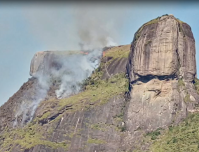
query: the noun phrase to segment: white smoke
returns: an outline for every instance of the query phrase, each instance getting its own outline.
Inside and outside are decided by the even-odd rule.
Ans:
[[[121,24],[120,22],[113,17],[114,11],[112,12],[107,13],[107,11],[97,8],[95,9],[91,6],[83,5],[83,6],[75,8],[77,9],[73,12],[73,16],[75,17],[75,26],[77,30],[78,35],[78,39],[79,37],[81,43],[84,44],[85,49],[89,49],[91,50],[97,48],[101,48],[108,45],[116,45],[118,44],[114,41],[118,39],[117,32],[118,34],[118,29]],[[122,19],[119,20],[122,21]]]
[[[45,78],[40,75],[40,76],[36,78],[38,78],[38,83],[36,83],[33,85],[34,91],[34,95],[30,96],[30,94],[25,94],[23,98],[25,99],[21,102],[19,109],[18,107],[16,114],[15,115],[15,120],[13,124],[14,128],[16,126],[22,126],[28,122],[30,122],[33,118],[35,111],[41,101],[46,97],[48,89],[49,89],[49,84],[46,80]],[[19,118],[22,117],[22,119],[21,119],[19,124],[18,119]]]
[[[52,70],[52,75],[56,76],[57,79],[59,79],[61,84],[58,90],[56,90],[56,92],[57,98],[61,98],[69,96],[69,95],[78,93],[81,89],[81,85],[82,81],[86,79],[87,77],[91,75],[91,74],[98,66],[100,61],[101,53],[101,49],[99,50],[95,49],[97,50],[95,50],[91,52],[87,55],[78,54],[74,55],[70,55],[67,57],[65,57],[59,58],[59,62],[62,66],[62,68],[57,71],[58,70]]]
[[[34,76],[39,80],[35,87],[37,88],[33,100],[29,101],[24,100],[18,110],[16,114],[16,118],[21,115],[23,115],[22,124],[31,121],[34,116],[36,108],[38,107],[39,103],[45,99],[51,86],[52,86],[54,79],[59,83],[59,88],[55,90],[56,97],[60,99],[61,98],[65,98],[71,95],[77,94],[81,89],[81,84],[86,78],[92,74],[92,73],[99,65],[103,47],[108,46],[116,46],[115,38],[118,39],[117,32],[118,28],[121,24],[122,20],[120,18],[117,22],[110,16],[113,16],[114,12],[107,15],[107,11],[102,11],[99,9],[89,9],[92,7],[82,6],[78,6],[72,13],[74,18],[72,26],[73,30],[71,31],[77,31],[71,35],[72,39],[76,39],[77,45],[79,44],[79,50],[89,52],[88,55],[78,54],[74,54],[66,56],[57,56],[56,61],[62,67],[57,69],[55,68],[48,68],[48,66],[43,66],[47,69],[42,69],[38,71]],[[38,20],[32,12],[27,13],[29,21],[34,25],[33,31],[40,36],[41,30],[44,31],[47,29],[43,24],[39,30],[40,23],[44,23],[45,18],[41,12],[37,11],[37,13],[41,14],[42,18]],[[50,45],[53,44],[53,47],[59,43],[54,43],[50,41]],[[17,125],[17,118],[14,123],[14,125]],[[64,33],[67,29],[63,29]],[[50,60],[45,63],[50,63]],[[65,42],[66,44],[71,42]],[[54,41],[56,42],[59,38]],[[58,49],[60,48],[58,45]],[[38,21],[41,20],[41,22]]]
[[[62,55],[58,53],[52,54],[55,57],[46,59],[48,60],[41,64],[48,64],[50,65],[53,62],[60,66],[59,68],[44,65],[45,68],[38,69],[38,70],[33,76],[37,79],[37,83],[34,84],[34,94],[32,98],[28,95],[24,95],[24,99],[28,99],[27,100],[23,100],[15,116],[16,117],[15,121],[13,125],[16,126],[22,126],[33,119],[35,111],[41,101],[45,100],[48,94],[48,92],[50,88],[53,84],[54,82],[58,83],[59,87],[55,91],[56,96],[58,99],[65,98],[71,95],[77,94],[82,88],[82,83],[87,77],[91,75],[94,70],[99,66],[100,60],[102,53],[102,49],[96,49],[87,54],[74,54],[76,53],[70,55],[66,53],[66,55]],[[18,117],[22,117],[22,119],[19,124],[18,122]]]

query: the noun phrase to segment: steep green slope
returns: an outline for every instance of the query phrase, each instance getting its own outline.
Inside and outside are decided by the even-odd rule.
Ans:
[[[177,126],[172,127],[172,126],[167,130],[163,131],[161,135],[155,140],[151,147],[151,150],[154,152],[198,152],[199,150],[199,114],[197,113],[193,114],[191,114],[186,118],[184,122],[181,123]]]

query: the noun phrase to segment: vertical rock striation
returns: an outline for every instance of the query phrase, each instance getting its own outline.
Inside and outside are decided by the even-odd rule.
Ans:
[[[145,23],[135,34],[134,39],[131,45],[131,50],[127,66],[127,71],[131,84],[131,89],[130,94],[131,98],[127,112],[127,120],[126,122],[128,130],[132,133],[136,133],[139,129],[147,131],[151,131],[160,128],[164,128],[170,125],[179,123],[182,119],[186,117],[188,112],[195,112],[199,101],[199,97],[195,90],[193,83],[196,76],[195,41],[190,26],[171,15],[165,15]],[[128,138],[125,139],[125,143],[129,143],[135,142],[135,136],[131,134]]]
[[[144,24],[135,34],[135,36],[131,46],[131,52],[129,58],[128,70],[129,72],[131,81],[134,81],[141,77],[146,76],[175,76],[179,78],[183,78],[186,81],[192,82],[195,77],[196,73],[195,47],[195,41],[189,25],[177,19],[172,15],[163,16],[150,21]]]
[[[32,122],[23,127],[12,128],[15,118],[15,112],[16,108],[23,104],[26,99],[33,101],[37,96],[38,85],[37,73],[55,76],[54,69],[65,68],[72,64],[60,64],[60,55],[63,60],[70,58],[66,52],[40,52],[35,55],[31,63],[30,73],[33,77],[21,87],[19,91],[6,103],[0,109],[0,151],[25,152],[35,152],[39,151],[50,152],[94,152],[102,151],[106,152],[121,151],[152,151],[148,148],[153,142],[146,139],[146,133],[173,125],[177,125],[190,113],[197,112],[199,105],[199,97],[194,86],[196,74],[195,45],[195,41],[190,26],[171,15],[164,15],[148,22],[141,26],[135,34],[131,47],[127,45],[109,48],[103,52],[100,65],[84,82],[82,92],[61,99],[55,97],[55,90],[58,85],[53,81],[48,91],[45,99],[41,101],[36,110]],[[18,122],[21,122],[22,117],[18,117]],[[66,74],[61,72],[61,76]]]

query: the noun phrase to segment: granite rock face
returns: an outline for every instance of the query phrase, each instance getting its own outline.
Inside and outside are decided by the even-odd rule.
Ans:
[[[128,107],[126,125],[130,132],[140,132],[136,130],[146,130],[150,132],[159,128],[165,128],[170,125],[177,124],[187,117],[188,112],[195,112],[197,108],[196,108],[199,102],[199,97],[193,84],[196,74],[195,41],[189,25],[177,19],[172,15],[165,15],[144,24],[135,34],[134,40],[131,45],[131,51],[127,65],[127,69],[131,85],[131,89],[130,94],[131,98]],[[131,133],[123,140],[130,145],[134,145],[139,135],[135,136]]]
[[[178,78],[182,78],[186,81],[191,81],[195,78],[196,72],[195,47],[195,41],[189,25],[177,19],[172,15],[167,16],[163,16],[146,23],[136,32],[134,39],[131,46],[131,52],[129,58],[129,65],[128,70],[130,74],[131,81],[135,81],[137,79],[142,76],[150,76],[148,75],[157,76],[177,76]]]
[[[185,118],[186,116],[186,105],[183,101],[183,99],[180,93],[178,92],[177,87],[177,80],[172,80],[168,81],[166,80],[152,79],[152,80],[145,83],[138,81],[136,85],[133,86],[133,88],[131,92],[131,99],[127,114],[128,118],[127,122],[129,130],[136,130],[139,128],[145,129],[149,131],[160,128],[163,128],[170,125],[172,121],[180,121],[177,119]]]
[[[172,125],[178,125],[189,113],[198,112],[199,98],[194,85],[196,74],[195,45],[195,41],[189,25],[177,19],[172,15],[164,15],[146,23],[136,32],[131,46],[127,45],[109,48],[103,52],[100,65],[84,83],[84,88],[80,93],[61,99],[56,98],[54,92],[57,86],[54,82],[48,91],[47,96],[37,107],[32,122],[22,127],[12,128],[15,118],[15,114],[11,111],[21,104],[21,99],[22,91],[28,92],[28,100],[34,97],[35,84],[37,84],[37,78],[34,76],[39,72],[48,73],[50,68],[61,68],[55,54],[51,52],[40,52],[35,55],[31,63],[30,73],[34,78],[30,79],[11,99],[0,108],[0,147],[0,151],[25,152],[95,152],[102,151],[106,152],[121,151],[152,151],[148,148],[152,142],[143,142],[146,134],[161,128],[164,129]]]
[[[36,53],[31,61],[30,70],[30,74],[31,76],[35,76],[37,73],[44,74],[51,74],[49,73],[53,68],[58,70],[63,66],[59,61],[60,59],[65,57],[66,58],[72,53],[68,51],[41,51]],[[78,51],[77,53],[79,53]]]

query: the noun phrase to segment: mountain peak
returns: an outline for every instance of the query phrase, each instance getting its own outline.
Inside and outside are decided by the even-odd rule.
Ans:
[[[48,151],[49,152],[63,152],[67,151],[84,152],[104,151],[108,152],[119,151],[152,151],[151,147],[154,143],[157,145],[158,141],[154,142],[160,134],[172,126],[179,125],[190,113],[194,113],[198,112],[199,98],[196,88],[199,89],[199,80],[196,79],[195,41],[190,26],[171,15],[166,14],[150,21],[142,25],[135,34],[131,45],[125,45],[103,49],[99,51],[91,51],[88,53],[49,51],[35,53],[31,63],[30,73],[33,77],[26,82],[0,109],[0,151],[23,152]],[[169,142],[176,144],[177,140],[173,137],[168,141],[163,141],[166,146],[170,151],[176,151],[175,145],[170,146]],[[189,123],[186,121],[185,125],[188,129]],[[179,132],[183,133],[182,129],[178,129]],[[194,135],[196,127],[194,122]],[[187,142],[182,142],[184,147]],[[195,147],[195,135],[193,142]]]
[[[134,39],[132,43],[132,50],[130,56],[133,63],[129,65],[129,70],[133,71],[130,76],[132,81],[136,80],[140,76],[145,76],[149,75],[156,76],[171,76],[171,75],[183,78],[187,81],[193,81],[196,75],[195,44],[195,40],[193,34],[189,25],[177,19],[172,15],[164,15],[152,20],[142,25],[139,29],[135,34]]]

